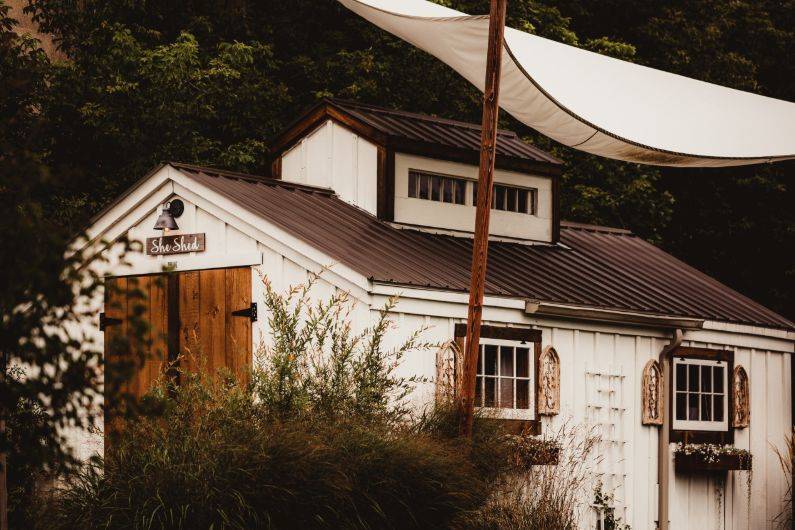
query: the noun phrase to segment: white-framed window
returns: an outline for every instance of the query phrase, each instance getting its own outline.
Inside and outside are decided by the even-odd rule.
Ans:
[[[509,419],[535,419],[535,367],[533,343],[525,343],[509,340],[481,338],[480,343],[480,351],[476,381],[475,405],[499,417]]]
[[[464,205],[468,187],[468,183],[467,179],[453,177],[415,170],[409,170],[408,179],[408,197],[446,203]]]
[[[525,188],[500,184],[494,184],[492,196],[492,209],[511,212],[535,215],[537,208],[537,190],[529,188]],[[477,187],[473,185],[473,205],[477,205]]]
[[[673,362],[674,415],[673,426],[674,430],[728,431],[728,396],[727,385],[728,365],[727,361],[715,361],[706,359],[674,357]]]
[[[413,198],[445,203],[463,205],[477,205],[477,182],[460,177],[445,175],[409,168],[407,196]],[[513,186],[502,184],[494,184],[492,199],[492,209],[523,214],[536,215],[537,209],[538,194],[536,189]]]

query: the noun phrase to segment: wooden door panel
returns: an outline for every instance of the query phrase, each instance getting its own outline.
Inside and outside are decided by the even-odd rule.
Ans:
[[[127,392],[127,385],[122,383],[122,365],[126,356],[124,340],[127,336],[127,278],[110,278],[106,281],[105,294],[105,326],[104,350],[106,369],[105,386],[107,395],[106,402],[106,409],[115,404],[114,400],[122,393]]]
[[[105,331],[105,353],[110,377],[128,376],[126,381],[115,389],[118,398],[127,394],[138,399],[147,393],[165,370],[167,355],[168,311],[166,278],[162,276],[138,276],[140,277],[111,278],[106,281],[106,300],[105,315],[107,324]],[[111,386],[115,385],[113,381],[106,381]]]
[[[146,394],[164,373],[170,361],[178,363],[180,369],[187,372],[202,370],[211,374],[225,367],[240,378],[250,370],[252,353],[252,327],[250,318],[244,314],[235,316],[233,312],[244,312],[251,307],[251,269],[244,268],[218,269],[156,275],[106,279],[105,317],[111,324],[105,327],[105,354],[109,370],[116,374],[118,365],[128,365],[131,377],[121,385],[106,380],[106,391],[139,398]]]
[[[147,356],[144,362],[144,369],[148,383],[145,391],[149,390],[154,383],[165,373],[168,362],[168,345],[167,341],[168,335],[168,277],[161,275],[148,277],[149,288],[148,303],[149,312],[148,317],[149,326],[148,335],[148,347]]]
[[[201,366],[206,373],[213,374],[219,369],[225,366],[226,324],[225,270],[221,269],[201,270],[199,274],[200,304],[199,332],[200,354],[203,362]]]
[[[250,317],[233,315],[235,312],[251,308],[251,270],[247,268],[226,269],[225,279],[226,283],[226,316],[227,320],[226,329],[226,354],[225,365],[239,378],[246,378],[250,368],[252,343],[252,325]]]
[[[189,372],[197,372],[200,365],[200,352],[201,348],[200,339],[200,294],[199,271],[178,273],[179,293],[178,299],[179,309],[179,363],[180,369]]]

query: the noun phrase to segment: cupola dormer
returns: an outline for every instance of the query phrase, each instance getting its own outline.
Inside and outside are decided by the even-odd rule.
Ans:
[[[474,225],[481,129],[478,125],[339,100],[323,100],[273,141],[273,176],[288,181],[333,189],[342,200],[355,205],[384,220],[413,228],[449,232],[464,235],[473,233]],[[557,180],[561,170],[560,160],[522,140],[513,131],[499,130],[498,135],[491,232],[493,236],[527,241],[556,242],[559,228]]]

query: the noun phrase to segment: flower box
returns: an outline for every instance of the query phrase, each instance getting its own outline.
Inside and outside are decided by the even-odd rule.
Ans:
[[[732,448],[716,448],[712,446],[705,445],[706,449],[691,445],[684,448],[678,448],[674,455],[675,461],[675,471],[682,473],[696,473],[700,472],[715,473],[737,470],[752,470],[752,455],[746,451]]]
[[[526,468],[530,466],[545,465],[557,465],[560,459],[561,445],[557,442],[553,440],[548,440],[532,436],[510,435],[508,436],[512,449],[512,460],[514,465],[519,468]]]
[[[559,446],[554,448],[544,449],[540,449],[533,453],[534,454],[527,455],[526,460],[529,465],[557,465],[559,462],[560,454],[560,450]]]

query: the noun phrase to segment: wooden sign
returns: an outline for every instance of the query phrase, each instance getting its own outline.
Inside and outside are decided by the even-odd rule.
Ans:
[[[170,235],[146,239],[146,254],[151,255],[166,255],[195,252],[201,252],[205,251],[205,233],[192,234]]]

